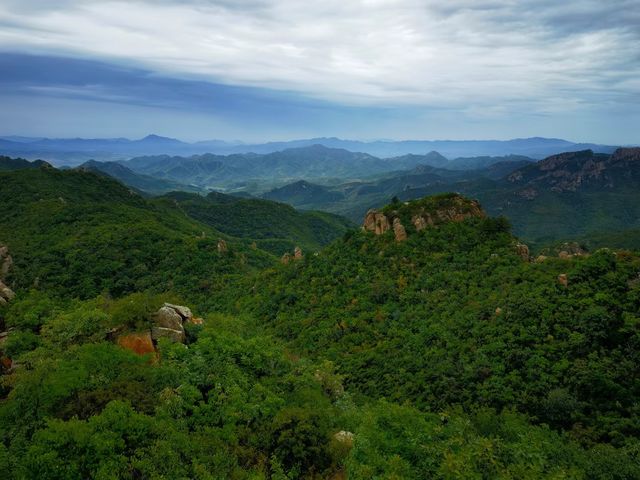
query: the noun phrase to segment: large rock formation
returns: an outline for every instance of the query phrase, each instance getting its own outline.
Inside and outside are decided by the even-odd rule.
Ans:
[[[373,232],[377,235],[381,235],[390,229],[391,225],[387,216],[383,213],[373,209],[372,209],[367,212],[365,217],[363,225],[363,229]]]
[[[407,232],[403,219],[409,224],[409,220],[417,232],[447,222],[460,222],[473,217],[485,217],[486,215],[477,201],[468,199],[458,194],[444,194],[404,203],[386,207],[383,211],[369,210],[364,219],[362,228],[377,235],[381,235],[393,228],[395,240],[402,241],[407,238]]]
[[[117,336],[116,341],[119,345],[141,355],[148,353],[155,352],[155,345],[159,339],[166,338],[173,342],[182,342],[186,341],[185,324],[190,323],[196,325],[202,325],[204,322],[202,318],[194,317],[189,307],[165,303],[159,310],[152,315],[152,325],[149,331],[129,333]]]
[[[201,318],[196,322],[191,311],[188,307],[166,303],[153,315],[154,323],[151,330],[151,338],[156,341],[161,338],[167,338],[174,342],[184,342],[186,337],[184,327],[184,323],[202,323]]]
[[[399,218],[396,217],[393,222],[393,227],[395,240],[399,242],[402,241],[406,240],[407,236],[407,235],[406,231]]]

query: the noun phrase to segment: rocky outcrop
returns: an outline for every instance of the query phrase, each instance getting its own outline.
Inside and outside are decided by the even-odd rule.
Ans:
[[[416,231],[420,231],[424,229],[429,225],[430,225],[425,218],[425,217],[418,215],[414,215],[411,220],[412,223],[416,229]],[[428,220],[432,222],[432,220],[431,219],[429,215]]]
[[[162,307],[152,315],[152,324],[149,330],[141,332],[118,334],[121,328],[117,328],[111,331],[108,338],[115,339],[117,344],[140,355],[156,352],[155,346],[158,340],[165,338],[173,342],[179,342],[184,343],[186,339],[185,328],[185,324],[203,325],[204,321],[202,318],[194,317],[189,307],[165,303]]]
[[[303,259],[304,258],[303,253],[300,247],[296,246],[292,255],[290,252],[285,252],[281,258],[281,263],[286,265],[290,263],[292,261],[298,261]]]
[[[528,261],[530,260],[530,253],[529,248],[526,244],[520,243],[516,243],[515,248],[517,253],[523,260]]]
[[[7,286],[0,280],[0,305],[4,305],[11,301],[15,296],[15,293]]]
[[[184,342],[186,337],[184,327],[184,323],[193,323],[202,324],[202,318],[195,321],[192,312],[188,307],[166,303],[153,315],[153,325],[151,329],[151,338],[156,341],[162,338],[167,338],[174,342]]]
[[[13,264],[12,257],[9,255],[8,246],[0,244],[0,305],[5,305],[15,297],[15,293],[4,282]]]
[[[409,202],[393,204],[395,208],[387,207],[384,212],[376,210],[369,210],[365,216],[362,228],[377,235],[381,235],[388,231],[393,230],[396,241],[404,241],[407,237],[408,233],[402,221],[410,221],[417,232],[446,222],[460,222],[473,217],[485,217],[486,215],[477,201],[468,199],[458,194],[445,194]]]
[[[385,214],[376,210],[372,209],[367,212],[363,224],[363,229],[367,231],[371,231],[377,235],[380,235],[391,229],[391,225],[389,220]]]
[[[228,249],[226,241],[222,239],[219,239],[217,245],[217,250],[219,253],[223,253],[228,251]]]
[[[396,217],[393,222],[393,226],[394,236],[396,241],[399,242],[403,241],[407,239],[407,235],[406,231],[399,218]]]

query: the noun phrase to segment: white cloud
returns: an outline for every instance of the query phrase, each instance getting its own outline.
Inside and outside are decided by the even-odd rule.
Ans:
[[[568,108],[577,109],[601,102],[627,102],[640,96],[637,79],[640,75],[640,0],[497,1],[487,0],[325,0],[321,2],[286,0],[160,2],[76,1],[49,2],[7,0],[0,8],[0,49],[55,53],[119,61],[141,66],[163,74],[241,85],[288,90],[349,105],[409,105],[464,110],[475,115],[503,115],[505,111],[526,109],[536,113],[551,113]]]

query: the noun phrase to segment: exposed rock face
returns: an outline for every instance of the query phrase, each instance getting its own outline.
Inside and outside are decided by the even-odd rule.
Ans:
[[[184,342],[186,338],[184,327],[185,323],[201,325],[204,323],[204,319],[194,317],[189,307],[165,303],[152,317],[153,323],[150,329],[144,332],[140,332],[120,334],[121,327],[112,330],[107,337],[122,347],[132,351],[137,354],[142,355],[150,353],[156,353],[155,345],[160,338],[166,338],[174,342]]]
[[[425,229],[429,225],[426,220],[424,216],[414,215],[411,220],[416,229],[416,231],[419,231]],[[428,220],[432,222],[431,218],[429,215]]]
[[[486,215],[477,201],[468,199],[456,194],[447,194],[439,196],[430,197],[420,200],[399,204],[397,208],[384,213],[373,209],[368,211],[363,222],[363,229],[380,235],[393,228],[395,239],[400,242],[407,238],[407,232],[405,227],[402,223],[401,218],[410,219],[417,232],[432,226],[449,222],[460,222],[473,217],[485,217]]]
[[[529,261],[530,257],[530,254],[529,249],[527,245],[522,243],[518,243],[515,245],[516,251],[521,258],[526,261]]]
[[[2,281],[6,278],[13,263],[12,257],[8,254],[8,247],[0,244],[0,305],[5,305],[15,297],[15,293]]]
[[[407,239],[407,235],[406,231],[399,218],[396,217],[393,222],[393,227],[395,239],[398,243]]]
[[[228,248],[225,240],[221,239],[219,239],[217,245],[217,250],[219,253],[223,253],[228,251]]]
[[[297,246],[296,246],[294,250],[294,260],[300,260],[303,258],[303,254],[301,249]]]
[[[192,312],[189,307],[165,303],[163,307],[161,308],[168,308],[172,309],[181,316],[183,320],[187,321],[191,319],[193,316]]]
[[[15,293],[7,286],[0,280],[0,305],[2,305],[6,304],[10,301],[15,297]]]
[[[184,329],[184,323],[191,323],[193,320],[193,315],[191,311],[188,307],[165,303],[154,315],[154,324],[151,330],[151,338],[156,341],[161,338],[167,338],[174,342],[184,342],[186,337]]]
[[[118,345],[139,355],[152,354],[156,353],[155,347],[152,340],[151,332],[143,332],[141,333],[135,333],[119,336],[116,341]]]
[[[613,154],[595,153],[591,150],[572,152],[567,152],[551,156],[535,164],[516,171],[507,177],[508,181],[517,185],[521,185],[525,188],[517,194],[528,199],[533,199],[538,195],[538,191],[549,190],[555,192],[576,192],[586,188],[611,189],[622,183],[627,183],[631,180],[640,181],[640,148],[619,148]]]
[[[389,220],[385,214],[376,210],[372,209],[367,212],[365,217],[363,225],[363,229],[373,232],[377,235],[381,235],[390,229],[391,227]]]

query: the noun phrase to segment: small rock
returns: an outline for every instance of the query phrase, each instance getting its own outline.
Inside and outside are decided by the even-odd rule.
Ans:
[[[291,261],[291,256],[288,252],[284,254],[283,255],[281,258],[281,263],[286,265],[287,264]]]
[[[498,316],[502,314],[502,309],[501,307],[497,307],[495,310],[495,314]]]
[[[335,436],[334,437],[337,441],[350,447],[351,446],[353,445],[354,435],[352,432],[342,430],[333,435]]]
[[[523,260],[528,261],[529,261],[530,256],[529,251],[529,249],[527,245],[522,243],[517,243],[515,247],[518,254]]]
[[[0,280],[0,299],[4,300],[5,301],[1,304],[5,304],[12,300],[15,297],[15,293],[7,286]]]
[[[296,246],[294,250],[294,260],[299,260],[303,258],[303,254],[301,249],[297,246]]]
[[[219,253],[223,253],[228,251],[228,248],[225,240],[221,239],[219,239],[217,245],[217,250]]]
[[[567,274],[559,274],[557,278],[559,284],[560,284],[565,287],[569,286],[568,285],[568,279]]]
[[[561,259],[567,259],[571,258],[572,255],[567,252],[568,251],[563,250],[558,253],[558,257]]]
[[[548,257],[544,255],[539,255],[535,260],[536,263],[543,263]]]

